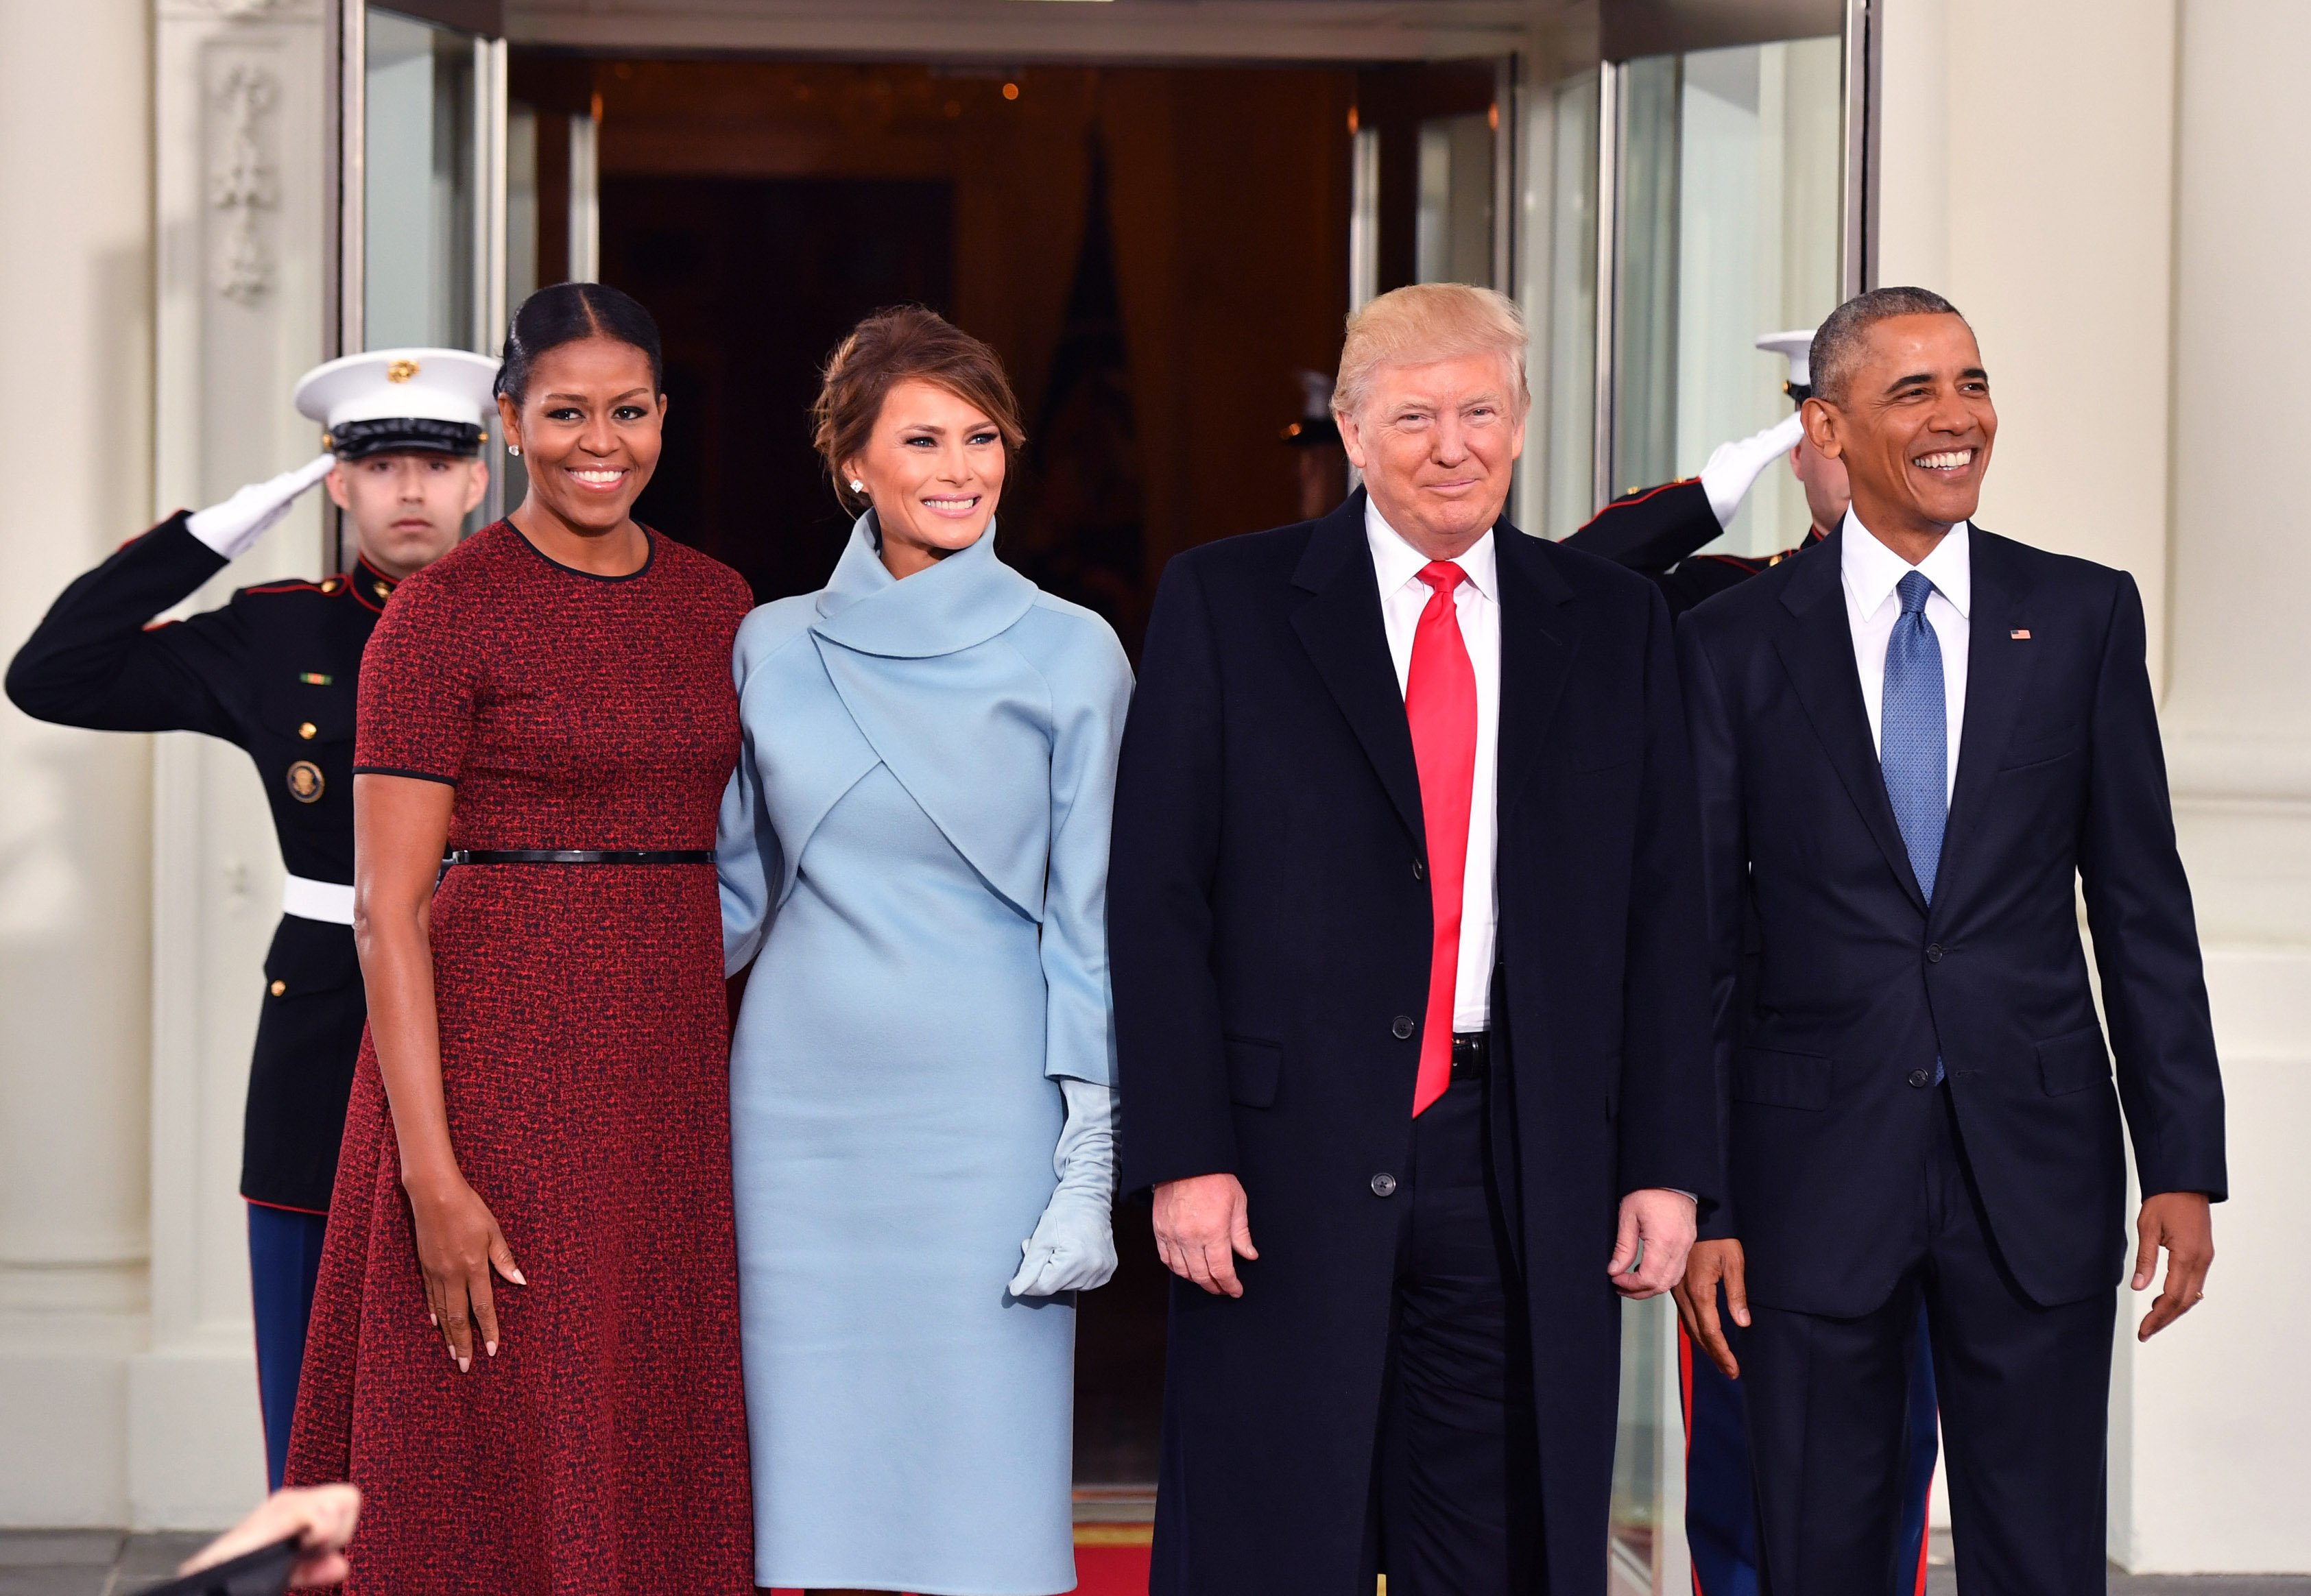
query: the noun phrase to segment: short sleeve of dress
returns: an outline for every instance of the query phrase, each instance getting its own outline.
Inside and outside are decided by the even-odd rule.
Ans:
[[[365,646],[359,687],[353,774],[393,775],[456,784],[463,770],[473,726],[482,643],[460,612],[454,588],[421,572],[396,591]]]

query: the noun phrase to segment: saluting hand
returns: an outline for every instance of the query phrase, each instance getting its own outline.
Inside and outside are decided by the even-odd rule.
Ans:
[[[453,1171],[445,1175],[404,1179],[411,1206],[429,1313],[461,1373],[470,1370],[476,1328],[486,1356],[494,1357],[501,1343],[490,1270],[517,1286],[527,1285],[500,1227],[486,1204],[460,1175]]]
[[[239,559],[266,531],[285,518],[295,500],[324,477],[336,464],[333,455],[324,453],[302,466],[242,488],[222,503],[198,510],[187,518],[187,530],[227,559]]]

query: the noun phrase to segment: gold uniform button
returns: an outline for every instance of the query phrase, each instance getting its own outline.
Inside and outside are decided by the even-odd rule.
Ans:
[[[301,723],[296,733],[301,739],[310,741],[318,735],[318,729],[314,723],[309,721]]]
[[[270,983],[268,989],[271,995],[277,998],[285,994],[286,989],[285,980],[276,979]]]
[[[326,594],[334,594],[343,585],[341,578],[333,576],[324,580],[319,588]]]

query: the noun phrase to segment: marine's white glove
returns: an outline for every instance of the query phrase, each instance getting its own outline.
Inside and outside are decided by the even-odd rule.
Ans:
[[[1013,1297],[1047,1297],[1062,1291],[1092,1289],[1105,1283],[1118,1268],[1110,1213],[1114,1190],[1115,1089],[1068,1078],[1060,1078],[1067,1113],[1053,1158],[1059,1184],[1031,1237],[1023,1244],[1024,1262],[1007,1287]]]
[[[229,561],[248,551],[264,533],[283,519],[297,499],[319,481],[336,464],[333,455],[325,453],[305,465],[263,481],[244,486],[221,504],[196,511],[187,519],[187,531]]]
[[[1699,480],[1721,528],[1728,527],[1754,481],[1773,461],[1798,445],[1804,434],[1801,417],[1794,412],[1776,425],[1749,437],[1722,443],[1713,451],[1699,474]]]

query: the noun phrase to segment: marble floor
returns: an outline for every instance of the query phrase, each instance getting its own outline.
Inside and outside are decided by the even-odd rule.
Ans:
[[[2109,1596],[2311,1596],[2311,1576],[2138,1576],[2113,1571],[2106,1581]],[[1951,1559],[1951,1545],[1947,1531],[1936,1533],[1929,1551],[1928,1596],[1955,1596],[1958,1587]]]
[[[107,1531],[0,1531],[0,1596],[128,1596],[171,1578],[178,1565],[212,1537],[205,1534],[131,1534]]]

